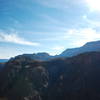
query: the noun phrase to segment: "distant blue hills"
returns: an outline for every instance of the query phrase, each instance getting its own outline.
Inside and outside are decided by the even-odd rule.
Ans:
[[[8,59],[0,59],[0,63],[4,63],[8,61]]]
[[[89,42],[82,46],[83,47],[75,48],[67,49],[60,54],[58,55],[52,56],[47,53],[43,52],[42,53],[38,53],[34,54],[36,53],[32,54],[27,54],[19,55],[13,58],[10,59],[24,58],[29,58],[35,60],[40,60],[44,61],[57,58],[62,58],[76,56],[82,53],[88,52],[99,51],[100,51],[100,41],[92,41],[94,42]],[[3,62],[1,63],[6,62],[9,60],[7,59],[0,59],[0,63]]]

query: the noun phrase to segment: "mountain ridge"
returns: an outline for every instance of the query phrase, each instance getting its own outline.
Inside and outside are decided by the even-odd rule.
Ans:
[[[46,61],[57,58],[63,58],[64,56],[64,58],[68,57],[72,57],[82,53],[88,52],[99,51],[100,51],[100,41],[91,41],[93,42],[88,42],[84,45],[80,47],[76,48],[72,48],[64,50],[61,54],[53,56],[45,52],[36,53],[30,54],[24,54],[16,56],[10,59],[11,61],[11,59],[15,59],[16,57],[16,59],[20,57],[27,57],[31,59],[36,60]],[[7,62],[8,60],[9,59],[4,59],[3,61],[2,58],[0,62]]]
[[[100,41],[91,41],[93,42],[88,42],[84,45],[78,48],[67,49],[64,51],[59,55],[57,56],[60,57],[68,57],[75,56],[82,53],[96,51],[100,51]]]

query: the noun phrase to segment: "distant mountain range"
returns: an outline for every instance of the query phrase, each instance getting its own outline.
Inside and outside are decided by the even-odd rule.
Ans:
[[[21,57],[25,57],[35,60],[40,60],[45,61],[50,59],[54,57],[52,56],[47,53],[43,52],[44,53],[38,53],[34,54],[36,53],[32,54],[25,54],[16,56],[15,59],[17,59]]]
[[[96,51],[100,51],[100,41],[96,41],[92,42],[89,42],[84,45],[83,46],[78,48],[68,49],[63,52],[59,55],[57,56],[60,57],[68,57],[75,56],[82,53]]]
[[[57,58],[63,58],[75,56],[79,54],[87,52],[100,51],[100,41],[92,41],[94,42],[89,42],[84,45],[81,47],[77,48],[67,49],[60,54],[58,55],[52,56],[47,53],[43,52],[41,53],[27,54],[19,55],[15,57],[10,59],[11,61],[11,59],[15,59],[22,58],[20,57],[26,58],[26,57],[31,59],[36,60],[46,61]],[[0,59],[0,62],[6,62],[9,60],[7,59]]]
[[[61,58],[64,57],[62,58],[66,57],[70,57],[75,56],[79,54],[87,52],[100,51],[100,41],[95,41],[93,42],[89,42],[82,46],[83,47],[76,48],[68,49],[64,51],[60,54],[55,56],[52,56],[47,53],[43,52],[44,53],[31,54],[27,54],[19,55],[15,57],[16,59],[22,57],[27,57],[32,59],[35,60],[47,61],[53,59],[57,58]]]

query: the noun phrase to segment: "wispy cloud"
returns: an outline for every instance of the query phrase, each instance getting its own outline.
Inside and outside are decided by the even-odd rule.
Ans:
[[[67,29],[66,32],[64,32],[54,37],[52,37],[46,38],[41,40],[44,41],[56,41],[54,42],[61,41],[66,42],[67,41],[69,45],[73,47],[77,47],[81,46],[90,41],[100,40],[100,32],[97,32],[97,30],[92,28],[77,28],[73,29]],[[54,50],[60,50],[64,48],[65,47],[59,46],[57,46],[52,49]]]
[[[38,3],[43,5],[47,7],[54,8],[58,8],[63,9],[64,8],[68,8],[67,1],[65,0],[41,0],[43,1],[39,0],[36,0],[37,3],[38,1]]]
[[[69,26],[68,25],[65,20],[64,22],[63,20],[56,17],[52,15],[44,14],[39,15],[41,18],[43,22],[42,25],[41,23],[39,27],[43,29],[45,29],[45,32],[47,29],[48,33],[51,32],[64,32],[68,29],[65,28]]]
[[[71,44],[75,47],[77,46],[81,46],[85,44],[85,43],[90,41],[99,40],[100,38],[100,33],[98,33],[95,29],[91,28],[82,28],[78,29],[69,29],[66,34],[68,35],[66,36],[70,36],[65,39],[70,40]]]
[[[59,27],[63,26],[61,27],[66,27],[66,23],[64,22],[62,22],[62,20],[54,17],[46,14],[43,14],[39,16],[42,17],[44,21],[46,21],[47,24],[52,24],[56,26],[61,26]]]
[[[85,0],[86,3],[90,10],[91,11],[100,11],[100,0]]]
[[[5,32],[0,32],[0,41],[2,42],[6,42],[19,44],[24,45],[34,46],[38,46],[39,44],[40,43],[32,42],[28,41],[23,38],[18,36],[19,35],[12,33],[14,34],[10,33],[12,34],[3,33]]]
[[[94,28],[96,27],[100,27],[100,21],[97,21],[89,19],[87,15],[84,15],[83,18],[88,24],[90,26]]]
[[[50,8],[54,8],[61,9],[65,9],[69,8],[70,5],[79,4],[81,0],[73,0],[73,2],[70,0],[41,0],[43,1],[39,0],[35,0],[37,3],[38,1],[38,3]],[[76,4],[76,2],[77,2],[77,3]]]
[[[46,14],[43,14],[39,16],[41,17],[45,20],[51,23],[58,24],[60,22],[58,20]]]
[[[62,46],[56,46],[51,49],[55,50],[59,50],[57,51],[62,50],[65,48]]]

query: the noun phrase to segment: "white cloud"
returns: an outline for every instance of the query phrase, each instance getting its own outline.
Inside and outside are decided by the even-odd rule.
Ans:
[[[100,40],[100,31],[99,33],[96,29],[89,27],[91,28],[80,28],[70,29],[66,29],[66,32],[62,32],[62,33],[56,36],[47,38],[45,39],[40,39],[43,41],[55,41],[53,42],[61,41],[65,43],[67,40],[68,45],[63,45],[65,46],[64,47],[60,46],[55,46],[57,47],[52,48],[52,50],[60,51],[64,49],[65,47],[66,46],[70,47],[68,46],[73,47],[78,47],[83,45],[88,42],[98,40]]]
[[[39,0],[33,0],[36,2],[47,7],[51,8],[64,9],[68,9],[68,8],[73,6],[73,5],[77,6],[78,4],[78,6],[83,5],[81,6],[86,5],[90,10],[91,11],[100,11],[100,0],[41,0],[43,1]]]
[[[83,28],[79,29],[70,29],[67,31],[67,35],[70,36],[66,39],[70,40],[71,38],[71,43],[72,43],[74,47],[79,46],[81,46],[90,41],[99,40],[100,40],[100,33],[98,33],[95,29],[89,28]]]
[[[89,6],[90,11],[100,11],[100,0],[85,0],[85,3],[86,1],[88,8]]]
[[[13,33],[14,34],[9,34],[2,32],[0,32],[0,41],[3,42],[7,42],[19,44],[24,45],[34,46],[38,46],[40,44],[38,43],[28,41],[23,38],[19,37],[18,35]]]

